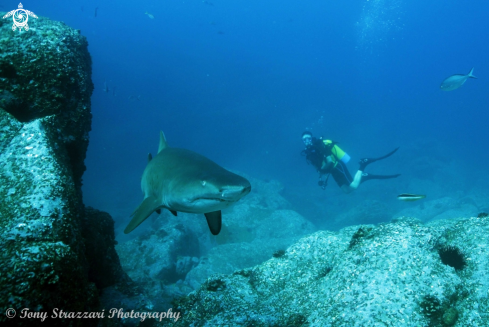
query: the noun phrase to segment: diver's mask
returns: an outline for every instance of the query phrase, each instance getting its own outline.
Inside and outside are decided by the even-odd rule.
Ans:
[[[308,134],[307,134],[302,137],[303,143],[304,143],[306,147],[312,146],[313,142],[312,144],[312,136]]]

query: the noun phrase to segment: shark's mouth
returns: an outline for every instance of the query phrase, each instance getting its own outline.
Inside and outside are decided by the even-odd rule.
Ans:
[[[214,207],[216,206],[224,208],[231,205],[237,201],[242,197],[250,192],[250,187],[246,187],[244,188],[233,188],[235,189],[227,188],[221,189],[220,193],[212,193],[202,194],[193,198],[189,199],[189,203],[193,206],[202,207]]]
[[[232,205],[235,201],[230,201],[227,199],[211,197],[197,197],[199,198],[189,199],[188,203],[183,205],[186,209],[181,211],[196,212],[198,213],[203,212],[208,212],[220,210],[228,207]]]
[[[233,202],[233,200],[232,199],[228,199],[220,197],[199,197],[194,199],[190,202],[194,202],[193,203],[202,201],[203,202]]]

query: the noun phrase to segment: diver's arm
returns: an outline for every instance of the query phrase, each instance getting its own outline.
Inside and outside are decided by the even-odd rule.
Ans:
[[[333,160],[332,160],[331,156],[327,156],[323,161],[321,166],[320,171],[325,173],[330,171],[333,168],[334,164]]]

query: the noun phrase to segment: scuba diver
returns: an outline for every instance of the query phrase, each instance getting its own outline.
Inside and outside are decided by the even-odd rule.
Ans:
[[[353,179],[347,168],[346,163],[350,160],[350,156],[337,146],[335,141],[319,139],[312,136],[311,132],[307,131],[302,134],[302,139],[306,147],[301,153],[306,158],[307,162],[313,165],[319,173],[319,179],[318,184],[323,190],[326,187],[329,176],[332,175],[337,184],[345,193],[349,193],[357,189],[360,184],[368,180],[375,179],[389,179],[398,177],[401,174],[389,175],[374,175],[363,171],[370,163],[387,158],[397,151],[399,147],[384,156],[377,158],[364,158],[359,161],[359,168]]]

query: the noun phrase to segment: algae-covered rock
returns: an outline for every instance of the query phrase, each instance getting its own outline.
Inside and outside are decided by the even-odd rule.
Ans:
[[[302,238],[286,250],[283,256],[275,257],[260,265],[235,272],[231,275],[217,275],[210,278],[195,292],[174,302],[175,308],[181,312],[181,320],[164,323],[175,326],[401,326],[488,326],[489,300],[487,296],[489,265],[487,253],[489,248],[489,217],[473,218],[441,220],[425,225],[415,218],[401,218],[387,224],[375,226],[351,226],[336,232],[321,231]],[[463,257],[467,264],[458,269],[442,258],[443,249],[458,248],[452,255]]]
[[[83,162],[88,144],[88,134],[91,122],[90,99],[93,89],[91,78],[91,58],[87,49],[88,44],[85,37],[81,35],[79,30],[71,29],[63,23],[41,17],[29,20],[30,31],[12,31],[10,23],[0,26],[0,109],[12,115],[1,119],[0,128],[5,139],[0,144],[4,143],[14,135],[14,130],[20,128],[18,122],[23,123],[31,122],[37,119],[51,117],[43,123],[49,124],[55,129],[52,136],[54,141],[64,145],[73,170],[75,184],[79,187],[81,176],[85,169]]]
[[[0,25],[0,248],[0,312],[9,308],[48,312],[57,307],[66,311],[80,311],[95,310],[99,293],[88,279],[89,266],[85,256],[85,244],[81,232],[81,221],[84,211],[81,195],[81,177],[85,169],[84,163],[91,121],[90,98],[93,88],[91,80],[91,61],[85,36],[61,23],[40,17],[29,21],[30,31],[12,31],[11,24]],[[8,320],[8,322],[29,324],[29,320]],[[7,320],[3,313],[0,317],[0,324]],[[64,324],[63,320],[53,320],[53,323]]]
[[[116,252],[115,247],[116,243],[114,231],[114,222],[112,218],[108,213],[100,211],[90,207],[86,207],[82,227],[82,237],[86,240],[85,251],[89,266],[89,280],[95,283],[98,289],[102,289],[122,282],[124,285],[133,283],[132,282],[122,268],[120,262],[119,257]]]

